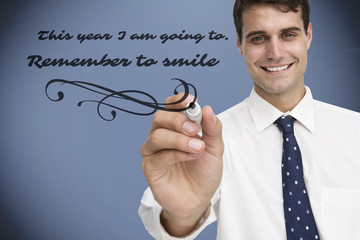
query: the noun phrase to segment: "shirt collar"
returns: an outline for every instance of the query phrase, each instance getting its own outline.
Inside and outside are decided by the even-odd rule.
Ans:
[[[261,132],[275,122],[280,116],[289,115],[293,117],[309,130],[312,133],[314,129],[314,120],[313,103],[313,99],[310,88],[305,85],[306,91],[305,96],[301,100],[291,111],[284,113],[279,110],[257,94],[253,88],[248,99],[249,107],[250,112],[253,120],[258,131]]]

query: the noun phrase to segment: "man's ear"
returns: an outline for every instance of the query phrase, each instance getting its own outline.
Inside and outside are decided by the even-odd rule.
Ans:
[[[238,48],[241,55],[243,55],[242,45],[241,45],[238,34],[237,35],[236,40],[236,44]]]
[[[308,26],[307,33],[307,49],[311,48],[310,47],[313,35],[312,34],[312,26],[311,21]]]

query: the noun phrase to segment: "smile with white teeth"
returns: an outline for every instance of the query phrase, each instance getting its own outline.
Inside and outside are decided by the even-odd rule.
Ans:
[[[275,72],[284,70],[290,67],[291,65],[292,64],[287,64],[289,65],[286,65],[278,67],[261,67],[264,69],[270,72]]]

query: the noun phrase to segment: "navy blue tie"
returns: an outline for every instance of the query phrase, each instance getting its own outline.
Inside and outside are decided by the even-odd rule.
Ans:
[[[294,135],[293,126],[294,118],[288,116],[284,117],[281,117],[275,121],[275,124],[283,134],[282,172],[283,190],[283,200],[287,238],[289,240],[301,240],[320,239],[313,214],[311,208],[304,180],[303,175],[303,171],[302,160],[300,150]]]

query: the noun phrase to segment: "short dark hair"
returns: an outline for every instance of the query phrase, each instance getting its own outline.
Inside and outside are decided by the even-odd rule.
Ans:
[[[306,32],[310,21],[310,8],[308,0],[236,0],[234,6],[233,14],[235,26],[239,39],[240,43],[242,39],[242,32],[243,22],[242,15],[243,11],[249,8],[253,5],[262,3],[271,5],[278,10],[285,13],[290,11],[294,12],[298,12],[300,6],[302,18],[304,25],[305,32]]]

